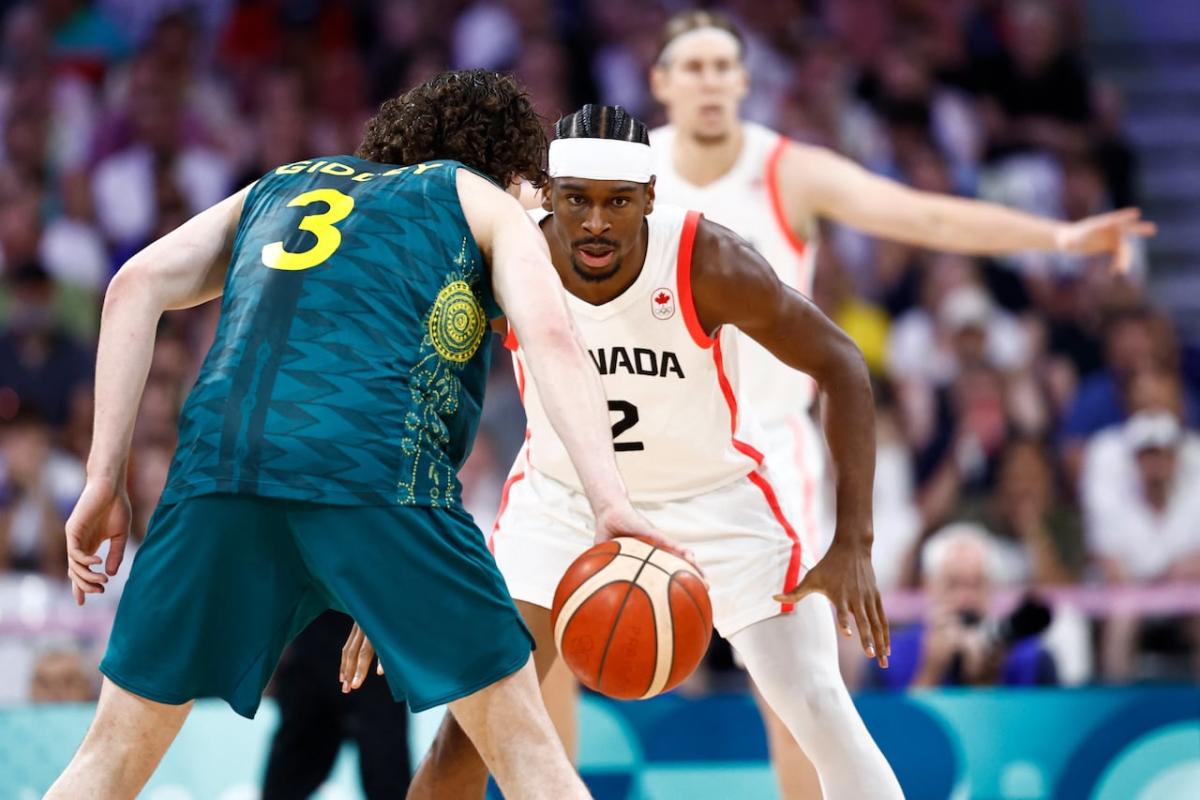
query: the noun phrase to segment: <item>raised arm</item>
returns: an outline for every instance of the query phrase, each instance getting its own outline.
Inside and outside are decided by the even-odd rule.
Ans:
[[[693,290],[699,322],[710,332],[722,325],[733,325],[757,341],[784,363],[813,377],[826,397],[824,425],[836,476],[836,525],[834,541],[826,557],[796,586],[778,600],[792,602],[815,590],[824,594],[834,603],[842,630],[849,636],[848,614],[856,618],[864,651],[885,666],[889,645],[887,625],[870,560],[873,537],[872,495],[875,458],[874,407],[866,363],[854,342],[803,296],[781,283],[773,270],[758,253],[735,233],[705,220],[698,230],[693,267]]]
[[[992,203],[916,190],[872,173],[852,161],[824,148],[792,143],[779,162],[779,183],[786,215],[795,220],[809,214],[827,217],[874,235],[932,249],[976,255],[992,255],[1035,250],[1081,254],[1110,253],[1117,271],[1127,270],[1131,256],[1126,236],[1154,236],[1155,224],[1140,219],[1140,209],[1128,208],[1070,223],[1042,218]]]
[[[124,486],[130,444],[137,413],[151,361],[157,324],[164,311],[196,306],[220,295],[247,188],[206,210],[131,257],[115,275],[106,292],[102,314],[95,377],[95,411],[92,447],[87,462],[87,484],[66,525],[69,572],[78,604],[86,593],[101,592],[107,576],[90,571],[100,560],[94,554],[104,539],[113,539],[105,568],[109,576],[115,574],[122,558],[129,524],[129,507]]]

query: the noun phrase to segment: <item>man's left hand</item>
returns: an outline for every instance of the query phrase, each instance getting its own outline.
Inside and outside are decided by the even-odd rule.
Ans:
[[[881,667],[886,668],[890,651],[890,635],[881,597],[876,585],[869,547],[840,543],[837,537],[823,559],[789,592],[773,597],[777,602],[794,603],[814,592],[824,594],[834,606],[839,627],[845,636],[851,636],[850,617],[855,617],[863,650],[868,657],[877,659]]]

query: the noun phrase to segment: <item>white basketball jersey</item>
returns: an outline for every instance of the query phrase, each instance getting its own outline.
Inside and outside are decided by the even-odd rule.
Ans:
[[[648,244],[643,269],[630,288],[606,304],[592,305],[567,293],[567,301],[577,328],[600,374],[611,414],[617,462],[633,501],[662,501],[695,495],[723,485],[752,472],[762,456],[733,437],[737,411],[731,381],[736,380],[734,353],[723,353],[720,338],[710,339],[697,321],[691,294],[691,250],[701,214],[658,203],[648,219]],[[515,350],[514,364],[528,421],[526,455],[532,468],[576,490],[583,490],[566,450],[549,421],[525,363],[523,352],[510,334],[505,345]],[[530,214],[540,221],[546,212],[535,211]]]
[[[798,239],[786,221],[777,185],[777,166],[787,144],[788,138],[758,124],[744,121],[742,150],[734,166],[719,179],[701,188],[689,183],[674,169],[673,152],[676,132],[671,125],[650,132],[656,178],[656,197],[664,202],[695,209],[746,239],[773,267],[783,283],[811,297],[816,248],[815,221],[808,222],[809,240]],[[744,419],[753,419],[768,428],[782,423],[807,410],[813,396],[814,383],[809,377],[786,366],[750,338],[739,333],[735,337],[740,376],[736,394],[745,412]]]

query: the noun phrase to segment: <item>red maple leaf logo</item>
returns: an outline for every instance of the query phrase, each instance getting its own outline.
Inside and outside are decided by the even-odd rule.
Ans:
[[[665,292],[661,292],[654,297],[655,302],[660,305],[664,305],[670,302],[670,296]]]

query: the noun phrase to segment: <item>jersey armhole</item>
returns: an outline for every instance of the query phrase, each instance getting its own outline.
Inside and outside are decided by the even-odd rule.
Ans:
[[[792,228],[785,212],[779,187],[778,176],[779,163],[789,143],[788,137],[780,135],[767,160],[765,174],[765,178],[770,204],[776,223],[782,232],[786,240],[798,256],[803,256],[807,247],[805,240],[801,239]]]
[[[695,237],[702,214],[697,211],[689,211],[686,216],[680,237],[677,255],[676,278],[684,320],[689,333],[697,345],[704,350],[713,347],[714,340],[703,328],[696,312],[691,285],[693,253]]]

